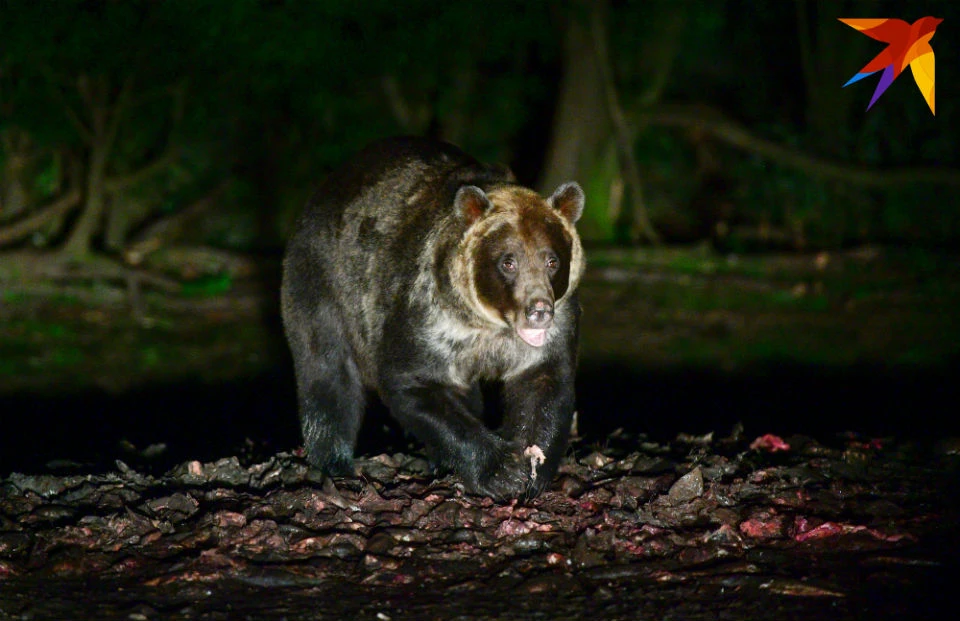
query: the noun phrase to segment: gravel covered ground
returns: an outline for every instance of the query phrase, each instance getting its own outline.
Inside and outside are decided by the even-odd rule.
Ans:
[[[495,505],[490,499],[465,495],[453,477],[434,477],[425,459],[400,453],[358,459],[359,478],[326,480],[297,456],[286,452],[249,466],[232,457],[211,463],[187,462],[160,476],[143,474],[118,461],[115,472],[61,476],[12,474],[0,482],[0,619],[580,619],[943,618],[953,606],[951,587],[960,537],[957,448],[847,436],[820,443],[805,436],[742,438],[737,432],[726,438],[680,436],[667,446],[617,432],[599,447],[576,444],[550,489],[530,504]]]

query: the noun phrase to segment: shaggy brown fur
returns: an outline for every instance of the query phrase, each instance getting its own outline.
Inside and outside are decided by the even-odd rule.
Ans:
[[[426,444],[435,461],[460,473],[469,489],[501,498],[536,495],[550,479],[565,448],[573,406],[579,308],[575,290],[584,268],[583,250],[573,225],[583,210],[583,191],[574,183],[563,184],[548,200],[519,185],[505,169],[480,164],[451,145],[418,139],[396,139],[375,144],[329,177],[308,205],[286,252],[282,293],[283,318],[296,369],[301,419],[309,460],[335,474],[350,473],[353,448],[363,411],[364,387],[375,390],[399,422]],[[496,381],[502,386],[503,426],[495,431],[484,425],[480,380]]]

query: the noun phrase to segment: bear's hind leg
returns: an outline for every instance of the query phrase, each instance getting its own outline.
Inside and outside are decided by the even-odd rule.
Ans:
[[[315,320],[309,327],[287,332],[295,365],[300,420],[308,462],[331,475],[354,475],[352,457],[364,410],[364,390],[358,369],[348,345],[342,335],[342,329],[331,315],[324,322]]]

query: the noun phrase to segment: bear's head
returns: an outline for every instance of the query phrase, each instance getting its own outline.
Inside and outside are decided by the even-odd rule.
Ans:
[[[462,297],[476,314],[499,326],[513,329],[518,337],[534,348],[544,345],[555,314],[564,301],[577,287],[585,265],[582,246],[574,226],[584,208],[584,193],[577,183],[569,182],[562,185],[546,200],[530,189],[512,185],[501,186],[486,192],[475,186],[464,186],[457,191],[453,208],[467,226],[454,262],[452,278]]]

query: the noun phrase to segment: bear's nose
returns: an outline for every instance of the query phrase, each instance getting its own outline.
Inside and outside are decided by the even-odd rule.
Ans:
[[[554,311],[553,304],[549,300],[540,298],[532,301],[528,306],[526,310],[526,317],[529,324],[533,327],[545,327],[551,322],[554,315]]]

